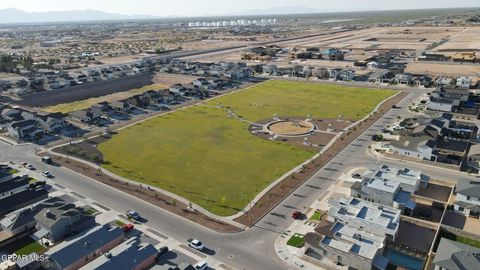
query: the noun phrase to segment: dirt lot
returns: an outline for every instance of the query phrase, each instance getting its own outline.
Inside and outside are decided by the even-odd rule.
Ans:
[[[159,84],[164,85],[167,87],[171,85],[179,83],[182,84],[187,84],[192,82],[196,80],[198,77],[185,75],[171,74],[163,73],[159,73],[154,75],[153,81],[155,84]]]
[[[406,71],[407,73],[418,74],[438,75],[447,76],[471,76],[476,77],[480,76],[480,65],[477,65],[465,63],[464,64],[447,62],[448,63],[438,63],[412,62],[407,65]]]
[[[449,198],[451,190],[451,188],[446,186],[438,185],[430,183],[427,188],[420,188],[416,193],[415,191],[415,195],[419,195],[428,198],[444,202],[447,202]]]
[[[79,100],[87,99],[93,97],[97,97],[119,92],[127,91],[133,89],[142,87],[153,83],[154,74],[146,73],[106,81],[102,81],[81,85],[75,86],[65,89],[59,89],[34,93],[23,96],[21,101],[17,101],[18,104],[28,106],[37,107],[50,106],[64,103],[68,103]]]
[[[400,223],[397,238],[395,242],[398,244],[406,246],[417,250],[426,253],[429,251],[435,236],[435,230],[404,221],[400,221]]]

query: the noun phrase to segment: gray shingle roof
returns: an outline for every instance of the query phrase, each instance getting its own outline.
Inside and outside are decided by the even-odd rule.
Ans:
[[[470,196],[480,198],[480,182],[478,181],[459,181],[457,185],[456,192],[466,196]]]
[[[477,270],[480,264],[480,249],[475,247],[464,244],[444,238],[442,238],[439,245],[433,264],[449,270]]]
[[[153,245],[149,244],[141,244],[138,238],[132,238],[114,248],[110,250],[111,258],[107,258],[106,256],[101,256],[96,259],[80,269],[112,270],[127,269],[135,269],[137,266],[158,253],[157,249]]]
[[[92,229],[81,236],[61,243],[44,254],[48,255],[52,259],[62,268],[64,268],[92,253],[99,249],[110,242],[118,238],[123,236],[123,230],[118,227],[112,227],[107,224]]]

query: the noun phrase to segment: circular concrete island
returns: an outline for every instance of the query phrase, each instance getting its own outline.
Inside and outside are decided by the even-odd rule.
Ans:
[[[298,136],[307,135],[316,130],[316,126],[311,123],[306,121],[297,120],[299,121],[293,120],[295,121],[278,121],[270,123],[266,126],[269,132],[280,136]]]

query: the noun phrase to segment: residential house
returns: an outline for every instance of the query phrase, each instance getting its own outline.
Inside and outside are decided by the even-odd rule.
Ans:
[[[69,116],[75,119],[88,124],[92,124],[96,122],[100,117],[100,115],[94,112],[88,110],[82,109],[80,110],[74,111],[69,113]]]
[[[395,180],[395,177],[390,178],[390,177],[385,178],[381,170],[379,170],[372,173],[370,173],[363,177],[362,182],[355,182],[352,186],[352,196],[358,198],[368,201],[394,207],[403,211],[409,212],[415,209],[416,204],[411,199],[412,192],[403,190],[400,185],[405,184]]]
[[[45,268],[58,270],[62,269],[67,270],[79,269],[103,254],[120,244],[124,238],[124,232],[120,227],[107,225],[98,226],[82,234],[81,236],[66,240],[50,249],[45,254],[49,260],[44,261],[43,264]]]
[[[307,255],[316,259],[326,258],[338,265],[350,266],[353,269],[363,270],[380,269],[386,269],[388,263],[388,259],[382,256],[385,244],[385,235],[382,236],[364,231],[364,230],[353,227],[341,222],[334,222],[322,221],[316,228],[314,233],[307,233],[305,236],[305,242],[307,249]]]
[[[64,119],[64,115],[61,113],[52,113],[45,115],[41,115],[37,113],[34,113],[25,111],[23,112],[22,113],[22,117],[26,120],[33,120],[37,122],[40,128],[42,128],[45,132],[52,133],[60,133],[67,125],[66,121]]]
[[[23,177],[21,178],[17,177],[17,178],[0,183],[0,216],[5,214],[22,208],[28,205],[30,205],[47,198],[48,192],[45,188],[45,182],[39,182],[36,184],[30,184],[28,179]]]
[[[338,74],[338,80],[345,81],[349,81],[354,80],[355,76],[355,71],[353,70],[341,70]]]
[[[109,104],[108,102],[102,102],[95,104],[90,107],[90,111],[95,114],[101,116],[99,115],[104,115],[111,111],[112,109]]]
[[[132,106],[138,108],[143,108],[147,107],[150,103],[150,99],[147,95],[139,94],[126,99],[125,101]]]
[[[140,270],[146,269],[155,263],[158,251],[152,244],[141,243],[139,238],[133,237],[113,248],[102,256],[100,256],[83,267],[80,270],[94,269],[99,270],[123,269]]]
[[[40,126],[38,122],[34,120],[21,120],[23,121],[14,122],[7,126],[7,130],[9,135],[10,136],[17,139],[24,140],[22,139],[32,140],[36,140],[41,138],[44,134],[44,130],[40,128]]]
[[[59,206],[67,204],[65,201],[60,198],[56,197],[52,197],[38,203],[29,206],[29,207],[18,210],[7,215],[0,221],[0,225],[3,230],[12,234],[13,235],[17,235],[24,232],[35,228],[36,222],[34,218],[36,214],[45,208],[50,207]]]
[[[131,111],[132,107],[133,106],[126,101],[114,101],[110,103],[110,105],[114,111],[121,112],[125,112],[127,113]]]
[[[413,78],[411,74],[407,74],[404,73],[400,74],[395,74],[395,76],[393,80],[394,83],[399,84],[406,85],[410,85],[412,82]]]
[[[480,264],[480,248],[475,247],[445,238],[441,238],[434,258],[432,263],[435,270],[477,270]]]
[[[427,108],[430,110],[448,112],[453,112],[454,108],[459,106],[461,102],[467,101],[471,93],[465,88],[460,88],[452,86],[441,86],[430,95],[430,99],[427,103]]]
[[[22,110],[9,108],[4,108],[1,113],[2,118],[3,118],[10,122],[23,120],[21,113],[22,113]]]
[[[472,216],[470,217],[480,218],[480,181],[459,181],[457,184],[455,192],[456,192],[456,200],[454,203],[454,211],[461,213],[466,216]]]
[[[339,222],[370,233],[382,236],[387,235],[389,239],[394,241],[397,234],[401,211],[392,207],[377,204],[356,198],[349,198],[344,197],[336,199],[329,200],[330,207],[328,213],[328,215],[332,222]]]
[[[50,207],[46,207],[37,213],[34,217],[36,224],[37,231],[34,235],[37,239],[46,238],[54,242],[57,242],[67,237],[78,233],[94,226],[95,224],[95,218],[92,216],[84,214],[83,208],[77,208],[74,204],[68,203],[61,205],[55,205]]]
[[[334,48],[329,48],[321,52],[321,58],[324,59],[335,61],[340,61],[344,60],[344,55],[346,54],[342,51],[338,49]]]

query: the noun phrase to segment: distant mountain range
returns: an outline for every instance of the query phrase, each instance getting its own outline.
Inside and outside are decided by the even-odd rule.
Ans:
[[[79,21],[89,21],[126,20],[149,19],[157,18],[157,17],[145,15],[133,15],[131,16],[105,12],[88,9],[87,10],[65,11],[36,12],[26,12],[18,9],[10,8],[5,9],[0,9],[0,23],[27,23],[56,22]]]

